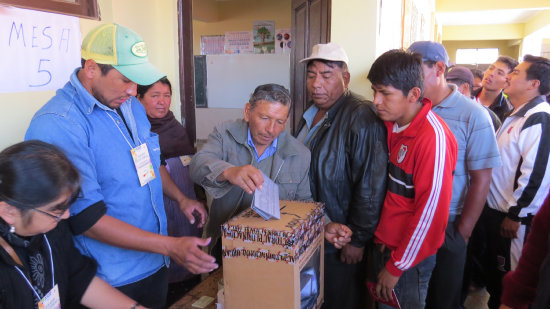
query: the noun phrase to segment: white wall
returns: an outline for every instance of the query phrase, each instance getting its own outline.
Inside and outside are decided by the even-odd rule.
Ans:
[[[102,21],[80,19],[82,38],[94,27],[104,22],[116,22],[128,27],[140,34],[148,45],[149,55],[149,60],[162,71],[166,73],[172,83],[173,89],[172,110],[178,120],[180,116],[178,58],[177,50],[177,10],[176,6],[177,0],[98,0]],[[38,92],[0,93],[0,150],[12,144],[22,141],[27,128],[34,113],[54,95],[56,91],[40,91]],[[10,74],[5,71],[0,74]]]

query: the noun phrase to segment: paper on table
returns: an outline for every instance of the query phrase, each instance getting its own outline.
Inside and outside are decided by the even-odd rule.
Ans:
[[[255,190],[252,202],[251,208],[257,212],[261,216],[266,220],[273,218],[280,219],[279,192],[278,185],[274,183],[271,179],[262,172],[264,182],[261,190],[257,189]]]

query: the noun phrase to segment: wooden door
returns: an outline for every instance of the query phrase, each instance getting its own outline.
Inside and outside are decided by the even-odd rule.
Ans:
[[[179,82],[181,107],[181,123],[185,128],[191,142],[195,146],[196,138],[195,104],[194,83],[194,67],[193,44],[192,9],[192,0],[178,0],[178,23],[179,77]]]
[[[295,132],[297,124],[298,124],[304,111],[309,107],[306,90],[306,65],[298,61],[305,58],[311,53],[311,49],[315,44],[330,42],[330,24],[331,0],[292,0],[292,31],[293,45],[291,55],[291,93],[293,101],[293,105],[291,111],[291,126],[292,132]]]

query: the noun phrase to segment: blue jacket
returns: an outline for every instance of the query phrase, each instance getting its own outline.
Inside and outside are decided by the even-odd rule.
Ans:
[[[97,205],[106,205],[106,214],[149,232],[166,235],[166,217],[163,204],[162,187],[159,170],[160,160],[160,149],[157,135],[150,132],[150,125],[143,107],[134,96],[121,105],[120,109],[132,133],[130,134],[123,120],[115,111],[97,101],[83,86],[77,78],[78,68],[71,76],[70,81],[47,103],[36,113],[26,134],[25,139],[37,139],[54,144],[64,150],[68,157],[81,173],[82,183],[82,196],[70,207],[71,217],[93,207],[97,210]],[[162,255],[119,248],[98,241],[80,234],[75,237],[75,244],[82,253],[95,259],[98,264],[98,275],[114,286],[121,286],[141,280],[154,273],[164,265],[168,265],[169,259]],[[130,150],[146,142],[156,178],[142,187],[140,184]]]

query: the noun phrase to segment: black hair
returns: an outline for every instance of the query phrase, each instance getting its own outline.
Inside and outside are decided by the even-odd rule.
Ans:
[[[262,100],[274,103],[277,102],[283,104],[281,105],[290,106],[291,102],[290,94],[288,90],[283,86],[276,84],[270,83],[272,84],[266,84],[256,87],[254,91],[251,95],[249,100],[250,108],[254,109],[258,101]]]
[[[13,145],[0,152],[0,200],[5,202],[12,206],[17,208],[23,213],[31,209],[43,206],[54,201],[67,192],[75,198],[80,190],[80,177],[77,170],[61,150],[50,144],[36,140],[30,140]],[[71,205],[67,203],[58,205],[59,210],[65,210]]]
[[[530,63],[530,65],[526,72],[526,76],[527,80],[540,80],[540,85],[538,89],[540,95],[545,95],[549,94],[550,90],[550,60],[543,57],[539,57],[531,55],[524,55],[524,61]]]
[[[309,60],[307,64],[307,69],[314,61],[318,61],[323,63],[331,68],[334,68],[335,66],[339,67],[342,71],[343,72],[348,72],[348,67],[346,63],[342,61],[334,61],[322,59],[311,59],[313,60]]]
[[[476,77],[480,79],[481,81],[483,78],[484,72],[482,70],[478,69],[471,69],[472,75],[473,73],[474,78]]]
[[[421,94],[420,98],[422,98],[424,86],[424,75],[422,65],[422,55],[418,53],[414,53],[399,49],[394,49],[384,53],[375,60],[367,76],[368,80],[374,85],[378,85],[391,86],[402,91],[403,95],[407,96],[410,90],[417,86],[421,90]]]
[[[107,73],[111,70],[115,68],[111,65],[107,64],[101,64],[96,62],[96,63],[100,69],[101,72],[103,76],[107,75]],[[86,59],[81,58],[81,66],[83,69],[86,61]]]
[[[172,89],[170,81],[168,80],[166,76],[164,77],[163,77],[156,82],[152,84],[148,85],[137,85],[137,98],[141,98],[144,97],[144,96],[150,88],[158,82],[168,86],[170,91],[170,94],[172,94]]]
[[[499,56],[496,62],[500,62],[506,64],[509,69],[508,73],[512,72],[514,69],[519,63],[514,59],[510,57],[506,56]]]

